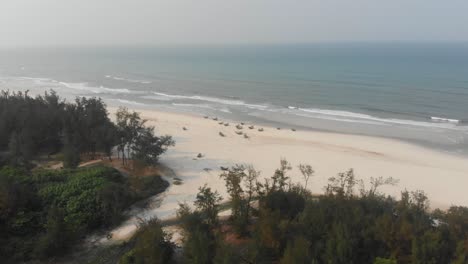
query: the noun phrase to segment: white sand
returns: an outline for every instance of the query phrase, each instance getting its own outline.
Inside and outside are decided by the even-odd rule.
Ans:
[[[201,117],[172,113],[143,110],[139,111],[142,117],[149,120],[148,124],[155,125],[157,134],[168,134],[173,136],[177,145],[162,157],[161,162],[172,168],[183,181],[182,185],[171,185],[165,193],[160,207],[145,213],[144,217],[157,216],[164,219],[174,215],[180,201],[192,202],[200,186],[207,184],[218,191],[223,197],[227,198],[223,181],[219,179],[220,166],[228,166],[236,164],[250,164],[261,171],[261,177],[270,177],[278,166],[281,158],[285,158],[293,165],[293,169],[289,174],[293,182],[303,182],[302,177],[297,168],[300,163],[307,163],[313,166],[316,175],[309,181],[308,187],[315,193],[322,193],[328,178],[352,168],[359,179],[368,180],[369,177],[393,177],[401,180],[397,186],[383,188],[385,193],[398,197],[401,190],[424,190],[430,198],[432,207],[446,208],[452,205],[468,206],[468,162],[465,158],[432,150],[395,140],[363,136],[307,131],[292,131],[285,127],[280,130],[264,126],[265,131],[249,130],[247,123],[242,130],[248,134],[251,139],[246,139],[240,135],[235,134],[237,123],[226,120],[215,121]],[[114,238],[118,239],[126,237],[136,229],[130,220],[114,233]],[[228,121],[231,125],[226,127],[217,123],[221,121]],[[204,158],[194,160],[198,153],[202,153]],[[225,133],[226,137],[219,136],[219,132]],[[189,129],[184,132],[183,127]],[[207,173],[206,168],[212,170]]]

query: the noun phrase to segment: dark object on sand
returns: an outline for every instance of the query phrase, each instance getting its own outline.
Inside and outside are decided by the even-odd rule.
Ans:
[[[182,184],[182,180],[178,179],[174,179],[173,184],[176,185],[181,185]]]
[[[204,116],[205,119],[208,119],[210,117],[208,116]]]
[[[220,166],[220,169],[224,171],[228,171],[230,169],[227,167]]]
[[[281,130],[281,128],[279,127],[277,127],[277,130]]]
[[[244,133],[241,131],[236,131],[235,133],[239,135],[242,135]]]
[[[216,117],[214,117],[213,120],[216,121],[219,119]]]
[[[225,123],[224,126],[229,126],[229,123]]]
[[[297,130],[293,128],[290,130],[295,131]]]
[[[243,121],[242,123],[241,121],[241,125],[244,125]]]
[[[252,125],[248,127],[250,128],[248,129],[254,129],[254,126]]]
[[[265,130],[263,128],[259,128],[258,130],[259,132],[263,132]]]
[[[239,129],[243,129],[242,125],[238,125],[240,124],[236,125],[236,128]]]
[[[225,122],[220,122],[217,124],[223,125],[224,123]]]
[[[199,153],[197,156],[197,158],[203,158],[205,156],[203,154]]]
[[[189,130],[185,127],[183,127],[183,129],[184,131]]]
[[[226,135],[221,132],[219,132],[219,135],[222,137],[226,137],[224,136]]]
[[[244,138],[247,139],[249,139],[249,136],[246,134],[244,134]]]

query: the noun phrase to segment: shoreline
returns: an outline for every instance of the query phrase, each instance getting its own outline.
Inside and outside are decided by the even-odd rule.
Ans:
[[[200,186],[207,185],[220,193],[224,200],[228,198],[223,181],[219,178],[220,168],[239,164],[252,165],[261,172],[260,179],[269,178],[278,167],[281,158],[286,158],[294,168],[287,174],[293,183],[304,183],[297,167],[301,163],[310,164],[316,172],[309,182],[308,188],[315,194],[321,194],[328,178],[353,167],[357,179],[363,179],[367,184],[370,177],[392,177],[399,180],[398,186],[385,186],[380,191],[397,198],[404,189],[409,191],[424,190],[430,201],[431,209],[439,208],[446,209],[452,205],[468,206],[468,199],[464,186],[468,185],[468,164],[464,158],[454,155],[433,150],[398,140],[375,137],[303,130],[292,131],[288,128],[278,129],[262,125],[263,132],[254,129],[248,129],[248,124],[244,125],[242,131],[249,135],[248,139],[236,134],[236,123],[229,122],[229,126],[220,125],[221,120],[206,119],[195,114],[185,114],[143,109],[129,108],[140,113],[141,117],[148,120],[148,125],[155,126],[157,135],[172,135],[177,144],[161,157],[161,163],[174,171],[175,176],[182,180],[182,185],[174,185],[170,177],[165,177],[172,183],[161,196],[160,206],[142,212],[135,216],[146,218],[157,217],[164,220],[174,216],[180,202],[192,203]],[[111,232],[116,240],[128,238],[137,229],[130,221]],[[109,107],[109,111],[112,116],[117,108]],[[204,158],[197,158],[198,153],[202,154]],[[220,137],[219,132],[223,133],[226,137]]]
[[[276,120],[254,116],[249,116],[250,119],[244,119],[239,116],[232,115],[229,112],[230,117],[226,117],[226,113],[208,113],[195,111],[190,112],[185,109],[177,108],[170,105],[158,104],[152,106],[147,104],[135,105],[126,104],[123,106],[138,112],[151,112],[177,114],[194,118],[201,118],[205,115],[212,117],[216,116],[221,120],[240,123],[240,122],[253,123],[266,127],[287,129],[294,128],[301,131],[305,131],[338,135],[355,136],[360,136],[368,138],[377,138],[385,140],[389,140],[423,148],[428,150],[463,158],[468,158],[468,151],[462,150],[463,148],[454,149],[439,142],[431,142],[426,139],[408,138],[397,136],[393,136],[387,133],[385,134],[373,132],[364,132],[367,128],[363,127],[364,131],[359,129],[345,129],[347,122],[337,121],[341,127],[325,125],[321,127],[317,126],[309,126],[296,122],[290,123],[286,123],[279,120]],[[307,122],[320,124],[331,120],[317,118]],[[117,109],[119,105],[105,99],[109,109]],[[354,126],[358,123],[350,123],[350,126]],[[364,126],[365,124],[360,124]]]

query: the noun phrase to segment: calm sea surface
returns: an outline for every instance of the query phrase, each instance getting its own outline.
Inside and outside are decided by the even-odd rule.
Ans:
[[[440,150],[468,155],[468,44],[313,44],[315,45],[213,47],[141,48],[92,48],[18,49],[0,50],[0,89],[15,91],[28,89],[32,95],[51,89],[70,99],[76,96],[96,96],[104,98],[109,105],[123,105],[132,107],[215,115],[219,117],[301,129],[312,129],[397,138]]]

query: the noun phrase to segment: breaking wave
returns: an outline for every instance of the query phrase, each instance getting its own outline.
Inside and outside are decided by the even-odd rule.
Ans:
[[[128,89],[114,88],[110,88],[102,86],[96,87],[87,85],[89,84],[87,83],[74,83],[58,82],[62,85],[68,88],[78,90],[87,91],[98,94],[103,93],[130,93],[132,92]]]
[[[112,79],[122,81],[133,83],[147,84],[151,84],[152,83],[151,81],[143,80],[131,79],[120,77],[109,75],[104,76],[109,79]]]
[[[458,126],[459,121],[455,119],[438,118],[431,117],[432,122],[390,118],[383,118],[365,114],[346,111],[334,110],[320,109],[310,108],[288,107],[289,112],[302,116],[340,121],[362,123],[385,125],[406,125],[420,127],[424,127],[459,130],[464,130],[468,131],[468,127],[464,126]]]
[[[157,99],[162,100],[177,100],[175,99],[184,100],[195,100],[215,103],[228,105],[235,106],[243,106],[252,109],[265,109],[269,106],[264,105],[254,104],[250,104],[240,100],[232,100],[206,96],[200,96],[196,95],[192,96],[182,95],[167,94],[158,92],[153,92],[153,94],[158,95]],[[150,96],[145,98],[150,98],[151,100]]]
[[[456,119],[452,119],[437,117],[431,117],[431,120],[438,122],[446,122],[458,124],[461,121]]]

